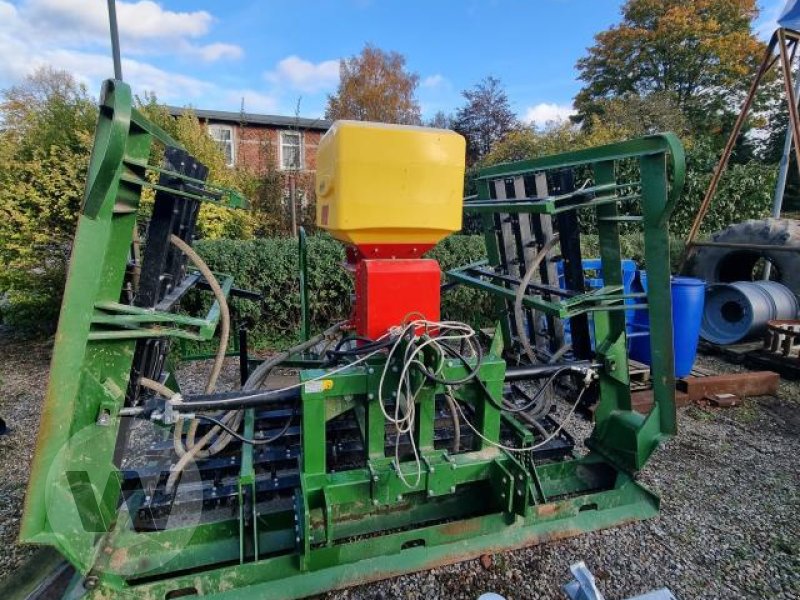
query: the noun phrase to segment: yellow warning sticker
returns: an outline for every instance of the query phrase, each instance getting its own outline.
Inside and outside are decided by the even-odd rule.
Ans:
[[[334,382],[332,379],[325,379],[321,380],[313,380],[305,383],[304,389],[306,393],[317,393],[330,390],[333,388]]]

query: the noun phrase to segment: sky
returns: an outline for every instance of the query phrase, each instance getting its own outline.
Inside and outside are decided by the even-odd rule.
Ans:
[[[121,41],[123,77],[138,95],[153,91],[159,100],[173,105],[238,112],[244,102],[245,112],[295,115],[315,118],[323,116],[327,95],[337,88],[340,59],[358,54],[366,42],[401,53],[407,58],[407,68],[420,76],[418,96],[425,119],[439,111],[452,112],[464,103],[460,93],[490,74],[502,80],[514,110],[523,121],[539,125],[569,116],[573,98],[581,86],[574,64],[593,43],[594,35],[619,21],[621,0],[278,0],[213,2],[206,0],[116,0]],[[47,65],[70,72],[96,96],[102,80],[113,75],[105,0],[0,0],[0,89],[13,85],[39,66]],[[755,27],[760,37],[767,39],[786,0],[760,0],[761,15]]]

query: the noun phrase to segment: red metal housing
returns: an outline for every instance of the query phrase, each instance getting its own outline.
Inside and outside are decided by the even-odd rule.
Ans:
[[[354,310],[356,334],[375,339],[386,333],[391,327],[416,318],[423,318],[433,321],[440,320],[440,286],[441,274],[438,262],[432,259],[364,259],[357,262],[355,266],[355,286],[356,296]]]

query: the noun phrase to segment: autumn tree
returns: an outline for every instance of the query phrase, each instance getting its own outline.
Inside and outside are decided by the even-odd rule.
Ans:
[[[467,157],[470,164],[474,163],[489,152],[494,144],[500,140],[517,125],[517,119],[510,107],[509,99],[499,79],[489,76],[482,80],[471,89],[461,92],[467,103],[458,110],[452,124],[453,128],[467,138]]]
[[[3,91],[0,106],[0,196],[0,296],[4,297],[4,320],[19,323],[40,325],[53,320],[57,312],[72,238],[80,209],[97,109],[85,90],[66,72],[42,67],[19,84]]]
[[[575,98],[575,106],[584,122],[589,115],[604,113],[603,101],[617,97],[646,96],[655,93],[669,94],[694,128],[704,131],[720,130],[723,116],[737,109],[740,96],[745,90],[763,52],[764,46],[753,34],[752,23],[758,12],[755,0],[629,0],[623,5],[621,23],[595,35],[595,43],[577,63],[579,78],[586,83]]]
[[[333,120],[343,119],[417,125],[421,124],[420,107],[415,96],[419,81],[419,75],[406,70],[406,59],[402,54],[391,51],[387,52],[367,43],[360,54],[340,61],[340,80],[336,93],[328,96],[325,118]]]

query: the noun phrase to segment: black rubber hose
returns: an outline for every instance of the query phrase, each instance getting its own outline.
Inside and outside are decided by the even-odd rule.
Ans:
[[[510,382],[548,377],[554,372],[564,369],[568,369],[572,371],[582,372],[588,369],[599,369],[603,365],[587,360],[563,363],[530,365],[519,367],[511,367],[506,370],[505,380]]]
[[[301,393],[300,386],[289,389],[269,390],[262,390],[244,394],[237,392],[222,394],[187,396],[180,402],[172,402],[172,410],[179,413],[193,413],[197,411],[210,411],[242,409],[258,407],[268,404],[293,400],[299,400]]]
[[[280,431],[271,437],[264,439],[251,439],[244,437],[221,421],[211,416],[201,414],[195,415],[195,419],[204,420],[210,422],[224,430],[234,438],[245,444],[256,445],[263,445],[273,443],[284,435],[288,430],[295,415],[295,409]]]

